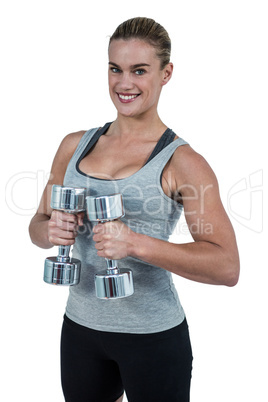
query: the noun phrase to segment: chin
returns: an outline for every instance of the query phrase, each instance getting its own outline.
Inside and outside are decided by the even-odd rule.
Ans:
[[[125,112],[122,112],[118,110],[118,115],[120,115],[124,117],[129,118],[137,117],[139,114],[130,112],[129,113]]]
[[[129,109],[127,111],[127,108],[117,107],[117,105],[115,105],[118,113],[118,115],[120,115],[124,117],[135,117],[139,115],[140,113],[136,111]]]
[[[114,105],[119,115],[126,117],[137,117],[141,114],[143,113],[137,105],[132,104],[134,103],[127,104],[123,104],[119,102],[117,98],[113,99],[112,100]]]

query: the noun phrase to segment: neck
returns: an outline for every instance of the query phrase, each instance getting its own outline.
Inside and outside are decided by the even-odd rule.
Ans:
[[[144,137],[151,138],[157,138],[161,133],[165,131],[167,127],[165,125],[161,120],[157,113],[153,116],[147,116],[132,117],[128,117],[118,114],[117,118],[112,125],[111,133],[115,133],[119,136],[128,136],[128,138],[133,137],[137,138],[139,135],[144,138]]]

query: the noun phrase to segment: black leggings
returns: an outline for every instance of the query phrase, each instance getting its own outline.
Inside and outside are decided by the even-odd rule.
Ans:
[[[192,364],[192,353],[187,323],[185,319],[179,326],[166,331],[152,334],[136,334],[114,333],[91,330],[75,323],[65,316],[62,330],[61,347],[61,370],[63,391],[66,402],[115,402],[125,391],[129,402],[189,402],[189,398]]]

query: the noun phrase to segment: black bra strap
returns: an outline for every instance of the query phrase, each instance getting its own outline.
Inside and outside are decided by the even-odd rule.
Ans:
[[[80,156],[76,164],[76,165],[79,170],[79,165],[81,161],[88,153],[91,149],[96,143],[100,137],[102,135],[107,131],[109,127],[112,123],[110,122],[111,123],[106,123],[101,129],[97,130],[93,136],[90,140],[86,147]]]
[[[160,138],[154,149],[149,158],[145,164],[146,164],[150,161],[167,146],[171,143],[172,143],[176,135],[172,130],[168,128],[163,134]]]

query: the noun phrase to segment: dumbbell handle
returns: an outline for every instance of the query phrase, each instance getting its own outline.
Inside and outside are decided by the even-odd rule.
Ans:
[[[66,262],[70,261],[69,253],[70,253],[71,246],[63,245],[59,246],[58,247],[58,253],[57,260],[60,262]],[[70,214],[75,214],[73,215],[77,214],[72,211],[66,210],[62,210],[62,212],[68,213]],[[60,210],[59,208],[58,210]]]
[[[116,274],[120,272],[118,268],[118,264],[117,260],[113,260],[111,259],[105,258],[107,265],[107,273],[110,274]],[[103,224],[108,221],[109,222],[110,222],[116,219],[112,219],[110,220],[103,220],[99,222]]]
[[[118,268],[118,264],[117,260],[113,260],[111,259],[105,258],[107,265],[107,273],[110,274],[116,274],[120,272]]]
[[[58,245],[58,250],[57,261],[62,262],[69,262],[70,260],[69,254],[70,252],[71,246],[64,245],[60,245],[59,247]],[[59,209],[55,209],[66,213],[75,214],[73,211]]]
[[[66,262],[70,261],[70,259],[69,255],[71,246],[63,245],[59,246],[58,247],[58,253],[57,260],[60,262]]]

